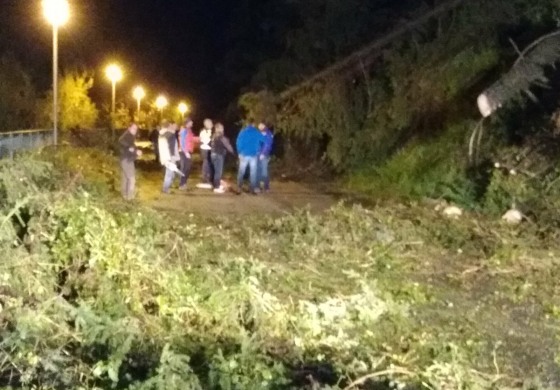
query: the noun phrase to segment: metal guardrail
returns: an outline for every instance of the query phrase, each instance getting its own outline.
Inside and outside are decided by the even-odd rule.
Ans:
[[[48,130],[39,129],[35,130],[25,130],[9,132],[0,132],[0,158],[13,158],[15,154],[20,151],[31,150],[53,145],[54,143],[54,137],[53,130]]]

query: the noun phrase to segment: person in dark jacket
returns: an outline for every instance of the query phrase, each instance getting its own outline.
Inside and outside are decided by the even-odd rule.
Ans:
[[[159,132],[159,128],[156,128],[151,131],[149,135],[149,139],[152,143],[153,150],[155,159],[155,162],[159,162],[159,151],[158,144]]]
[[[180,169],[183,175],[180,180],[180,190],[186,190],[187,184],[191,169],[192,165],[192,155],[194,151],[194,139],[195,139],[192,128],[193,128],[193,122],[191,119],[187,119],[184,126],[182,126],[179,135],[179,145],[180,165]]]
[[[270,189],[269,163],[273,145],[274,138],[273,134],[264,122],[261,122],[258,127],[260,131],[264,138],[264,140],[261,147],[258,164],[258,186],[263,185],[263,190],[267,193]]]
[[[214,133],[211,144],[211,159],[214,173],[213,176],[213,192],[222,194],[226,191],[221,184],[225,159],[228,152],[234,155],[235,153],[228,138],[224,135],[224,127],[221,123],[217,123],[214,129]]]
[[[257,172],[258,166],[258,158],[264,138],[260,131],[254,126],[254,121],[250,120],[248,125],[239,133],[236,144],[239,157],[239,168],[237,182],[239,192],[243,191],[242,190],[244,178],[247,168],[250,170],[250,193],[255,194],[258,182]]]
[[[128,201],[133,200],[135,195],[135,160],[143,153],[135,146],[135,140],[138,129],[137,125],[133,123],[129,127],[119,139],[120,159],[120,163],[122,174],[122,188],[121,190],[123,198]]]

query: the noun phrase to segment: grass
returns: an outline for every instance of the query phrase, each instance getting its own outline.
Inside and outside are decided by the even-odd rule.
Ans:
[[[556,364],[560,290],[556,286],[560,247],[553,235],[539,234],[539,227],[531,223],[512,228],[484,215],[470,214],[459,220],[449,220],[420,203],[383,202],[373,209],[343,203],[318,216],[304,210],[279,218],[248,217],[236,218],[166,217],[139,205],[125,205],[114,199],[107,188],[114,164],[99,152],[69,149],[55,157],[53,167],[39,158],[0,165],[3,203],[0,243],[7,259],[0,266],[0,298],[2,305],[0,356],[0,387],[51,389],[62,388],[177,389],[368,389],[389,388],[426,389],[505,389],[556,388],[560,375]],[[26,172],[24,181],[13,181],[22,172]],[[26,216],[23,222],[10,216]]]

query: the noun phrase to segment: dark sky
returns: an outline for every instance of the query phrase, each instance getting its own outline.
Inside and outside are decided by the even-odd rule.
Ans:
[[[96,71],[95,86],[92,94],[97,104],[108,104],[110,99],[110,85],[103,72],[105,66],[113,60],[123,65],[125,78],[118,88],[118,100],[132,103],[131,90],[138,83],[147,87],[151,102],[158,93],[166,93],[176,104],[179,99],[188,99],[195,108],[196,117],[207,116],[215,117],[223,114],[229,102],[236,98],[241,86],[248,83],[252,71],[242,59],[259,52],[262,60],[275,51],[268,50],[270,42],[278,42],[278,32],[265,28],[267,24],[250,14],[255,8],[271,17],[269,21],[288,19],[294,16],[284,12],[279,0],[69,0],[71,7],[71,20],[60,31],[60,66],[63,71],[80,66]],[[0,0],[0,54],[11,50],[31,71],[40,90],[48,90],[51,80],[52,29],[43,17],[40,0]],[[376,10],[381,11],[386,8],[405,9],[404,4],[421,2],[417,0],[365,0]],[[233,45],[237,48],[237,55],[229,64],[230,74],[224,72],[227,55]],[[230,84],[237,76],[236,85]],[[271,37],[265,37],[268,30]],[[364,37],[364,44],[370,40]],[[254,24],[255,32],[250,28]]]
[[[233,91],[223,91],[223,82],[218,75],[226,48],[226,38],[231,14],[237,0],[70,0],[72,11],[71,21],[60,31],[60,65],[63,70],[81,65],[97,71],[95,94],[99,99],[110,93],[109,85],[102,73],[104,65],[114,60],[123,65],[126,73],[118,92],[121,99],[128,98],[134,85],[141,83],[148,88],[152,98],[158,93],[163,92],[176,99],[187,98],[205,115],[216,116],[231,97]],[[40,0],[0,0],[0,39],[4,46],[35,68],[36,82],[43,88],[48,87],[50,80],[51,42],[52,37],[50,27],[43,18]]]

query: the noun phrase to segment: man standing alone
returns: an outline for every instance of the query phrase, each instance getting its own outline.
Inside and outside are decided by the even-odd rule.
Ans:
[[[247,167],[249,167],[250,173],[250,193],[255,194],[258,183],[258,160],[262,145],[265,139],[261,132],[256,128],[253,120],[250,120],[247,126],[242,130],[238,136],[236,144],[239,157],[238,186],[238,191],[242,191],[243,182]]]
[[[125,133],[119,138],[120,158],[120,163],[122,174],[122,195],[125,200],[129,201],[134,199],[135,193],[135,161],[137,157],[141,156],[142,152],[135,146],[135,140],[138,129],[137,125],[133,123],[129,127]]]

